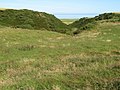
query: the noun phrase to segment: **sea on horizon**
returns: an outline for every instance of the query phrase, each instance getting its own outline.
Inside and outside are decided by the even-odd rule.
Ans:
[[[85,17],[94,17],[98,15],[97,13],[82,13],[78,14],[80,13],[76,14],[68,14],[61,13],[57,14],[53,14],[58,18],[61,19],[77,19]]]

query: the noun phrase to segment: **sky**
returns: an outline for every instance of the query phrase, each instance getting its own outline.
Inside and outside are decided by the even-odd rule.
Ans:
[[[42,12],[45,12],[53,14],[60,13],[97,13],[112,12],[119,12],[120,10],[120,0],[0,0],[0,8],[5,8],[20,9],[30,9]]]

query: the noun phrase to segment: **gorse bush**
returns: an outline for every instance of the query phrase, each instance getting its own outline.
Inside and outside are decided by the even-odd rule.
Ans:
[[[101,20],[114,19],[120,19],[120,14],[116,13],[103,13],[105,14],[100,14],[100,15],[95,17],[95,20]]]
[[[91,30],[91,28],[94,28],[97,23],[96,23],[94,18],[89,18],[85,17],[87,18],[82,18],[77,21],[76,21],[68,26],[72,27],[70,28],[76,28],[76,31],[73,32],[73,34],[77,34],[84,30]]]

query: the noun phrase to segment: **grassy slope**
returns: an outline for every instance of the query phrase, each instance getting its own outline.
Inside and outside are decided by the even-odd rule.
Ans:
[[[0,28],[0,90],[56,90],[110,90],[119,90],[120,86],[120,46],[120,23],[103,23],[103,24],[98,25],[97,30],[87,31],[82,32],[80,35],[74,36],[74,37],[57,33],[45,31],[41,31],[37,30],[36,31],[28,30],[5,28],[4,27]]]

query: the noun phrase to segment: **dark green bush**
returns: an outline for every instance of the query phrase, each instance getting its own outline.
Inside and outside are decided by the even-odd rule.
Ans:
[[[120,14],[116,13],[103,13],[105,14],[100,14],[100,15],[95,17],[95,20],[99,21],[97,20],[102,20],[115,19],[119,19],[120,18]]]
[[[80,21],[76,21],[68,26],[72,27],[70,28],[77,28],[77,30],[73,32],[73,33],[77,34],[84,30],[89,30],[95,27],[96,23],[94,18],[82,18],[80,19],[78,20]]]

